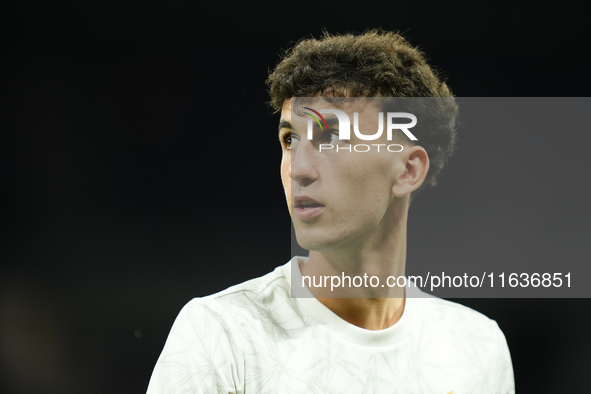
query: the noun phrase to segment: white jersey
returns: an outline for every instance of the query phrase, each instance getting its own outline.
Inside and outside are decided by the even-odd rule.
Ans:
[[[175,321],[149,383],[148,394],[166,393],[406,393],[461,394],[466,393],[514,393],[513,369],[506,340],[495,321],[467,307],[437,298],[407,298],[401,319],[389,328],[375,331],[363,329],[343,320],[314,298],[291,298],[291,261],[266,275],[229,288],[217,294],[192,300],[183,308]]]

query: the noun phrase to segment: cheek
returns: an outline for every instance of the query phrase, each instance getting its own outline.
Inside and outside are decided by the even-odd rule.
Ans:
[[[364,204],[362,209],[367,213],[372,212],[380,215],[387,207],[391,198],[391,189],[396,180],[394,164],[388,157],[382,157],[378,156],[373,160],[366,160],[358,163],[355,169],[350,172],[348,183],[350,189],[356,200],[357,208],[360,204]]]
[[[290,211],[291,213],[291,178],[289,172],[291,162],[290,158],[286,157],[285,158],[285,154],[282,159],[281,166],[281,178],[287,202]]]

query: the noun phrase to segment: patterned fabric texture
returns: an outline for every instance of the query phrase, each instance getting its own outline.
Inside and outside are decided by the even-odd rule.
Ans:
[[[514,393],[513,369],[506,340],[495,321],[467,307],[434,297],[407,297],[402,318],[394,325],[384,330],[369,331],[347,323],[314,298],[290,298],[291,261],[266,275],[243,283],[207,297],[193,299],[183,308],[175,321],[149,383],[148,394],[169,393],[401,393],[463,394],[468,393]]]

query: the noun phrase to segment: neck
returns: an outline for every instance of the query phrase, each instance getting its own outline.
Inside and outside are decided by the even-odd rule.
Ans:
[[[392,326],[401,318],[404,308],[404,288],[388,286],[396,278],[405,274],[406,252],[406,228],[407,210],[394,215],[399,219],[388,221],[388,228],[365,238],[362,242],[350,242],[350,247],[324,251],[311,251],[308,259],[300,264],[301,274],[311,278],[308,286],[313,295],[323,304],[345,321],[365,329],[378,330]]]

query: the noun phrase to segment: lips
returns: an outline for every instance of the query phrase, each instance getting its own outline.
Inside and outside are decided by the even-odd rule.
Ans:
[[[314,218],[318,216],[324,211],[325,207],[322,203],[308,196],[295,196],[294,199],[294,213],[297,219],[304,221]]]
[[[320,207],[324,207],[324,205],[319,202],[318,201],[307,196],[296,196],[294,199],[294,205],[296,208],[307,209]]]

